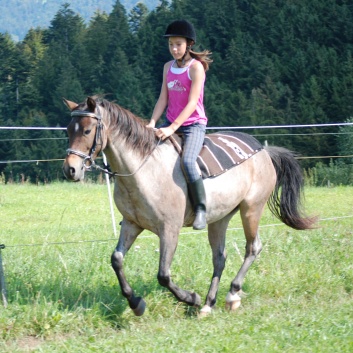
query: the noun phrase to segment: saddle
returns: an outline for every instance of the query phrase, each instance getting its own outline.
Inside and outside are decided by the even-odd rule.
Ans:
[[[204,179],[217,176],[238,165],[239,165],[263,149],[262,144],[252,136],[245,133],[230,131],[232,132],[226,132],[209,134],[205,136],[204,143],[197,160],[197,168],[199,169],[201,177]],[[183,145],[181,136],[174,134],[169,138],[180,156],[182,153],[182,147]]]

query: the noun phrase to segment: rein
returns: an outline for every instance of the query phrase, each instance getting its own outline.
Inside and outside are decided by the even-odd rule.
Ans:
[[[121,174],[114,172],[110,172],[106,163],[103,168],[95,163],[95,160],[93,159],[93,155],[98,145],[102,146],[103,144],[101,132],[103,127],[102,118],[99,109],[97,105],[97,110],[98,114],[93,113],[88,111],[84,111],[76,110],[71,113],[71,117],[91,117],[96,119],[98,123],[96,129],[94,143],[91,149],[90,156],[80,151],[69,148],[66,151],[67,155],[74,154],[82,158],[83,158],[82,164],[82,168],[88,171],[92,171],[92,167],[93,169],[101,171],[110,176],[128,177],[132,176],[138,172],[142,168],[154,151],[157,148],[161,141],[161,139],[158,140],[158,142],[151,152],[147,155],[140,165],[134,172],[127,174]],[[86,165],[87,161],[91,162],[89,166]]]

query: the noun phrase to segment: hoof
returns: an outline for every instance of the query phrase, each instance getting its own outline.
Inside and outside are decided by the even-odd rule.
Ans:
[[[212,308],[210,306],[206,305],[204,305],[202,309],[200,311],[198,315],[199,318],[203,318],[206,317],[210,315],[212,311]]]
[[[136,316],[142,316],[144,313],[146,306],[146,305],[145,301],[141,298],[140,297],[138,304],[136,308],[132,309],[132,310]]]
[[[236,309],[240,307],[241,303],[241,299],[239,295],[237,293],[233,295],[230,293],[228,293],[226,298],[226,302],[225,306],[227,310],[231,311],[235,311]]]

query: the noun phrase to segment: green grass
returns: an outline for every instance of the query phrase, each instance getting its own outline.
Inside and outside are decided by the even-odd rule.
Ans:
[[[218,295],[217,309],[207,318],[198,319],[196,310],[176,301],[170,293],[159,286],[156,277],[158,266],[158,237],[144,231],[125,259],[125,274],[134,290],[146,299],[147,309],[143,317],[135,317],[122,296],[114,273],[110,266],[110,256],[117,242],[113,234],[106,187],[102,185],[61,183],[42,186],[22,185],[0,185],[0,243],[7,246],[1,251],[6,278],[8,295],[8,306],[5,310],[0,303],[0,352],[222,352],[353,352],[353,187],[307,188],[305,204],[309,213],[319,215],[322,220],[317,230],[299,232],[282,225],[267,210],[261,222],[261,233],[264,249],[248,273],[243,289],[247,294],[236,314],[224,310],[225,299],[230,283],[242,263],[236,248],[243,254],[245,243],[238,215],[234,217],[227,233],[228,258]],[[183,288],[197,291],[204,300],[212,272],[211,253],[205,232],[193,232],[189,229],[183,229],[172,267],[173,280]],[[121,217],[115,210],[118,231]]]

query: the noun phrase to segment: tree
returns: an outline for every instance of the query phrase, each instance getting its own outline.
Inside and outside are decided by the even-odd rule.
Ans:
[[[146,6],[142,3],[137,3],[137,5],[133,7],[129,14],[129,26],[132,33],[137,33],[140,28],[142,28],[148,13],[148,10]]]
[[[85,58],[81,62],[81,72],[80,81],[83,88],[87,94],[91,95],[100,93],[104,93],[104,88],[105,62],[104,58],[108,57],[107,53],[109,44],[108,31],[108,15],[106,14],[96,13],[92,19],[89,26],[86,31],[85,31],[81,50],[82,50],[81,56]]]
[[[68,113],[67,108],[63,103],[63,97],[66,98],[67,97],[71,100],[77,102],[81,102],[85,98],[85,94],[79,81],[77,77],[77,72],[71,63],[68,61],[61,71],[58,76],[58,84],[53,94],[52,100],[53,102],[52,111],[56,113],[52,114],[48,114],[48,122],[51,127],[56,125],[63,126],[67,126],[70,120],[70,117]]]
[[[45,42],[48,47],[38,65],[33,79],[33,83],[38,92],[40,99],[40,109],[47,115],[50,122],[53,126],[61,123],[60,118],[62,111],[56,103],[59,98],[57,96],[58,86],[61,93],[63,85],[67,87],[72,84],[66,81],[62,83],[63,73],[69,69],[72,74],[72,81],[80,77],[81,58],[85,52],[76,49],[81,44],[85,28],[82,18],[74,13],[66,2],[58,12],[51,23],[51,25],[46,33]]]
[[[18,109],[18,91],[19,79],[24,69],[20,67],[20,59],[19,52],[15,44],[8,34],[0,34],[0,60],[1,64],[0,69],[0,116],[6,117],[6,121],[11,119],[16,121]]]
[[[117,0],[108,18],[107,25],[108,49],[106,54],[109,55],[105,58],[106,62],[109,62],[109,57],[111,53],[115,51],[116,47],[121,48],[124,52],[128,52],[133,45],[134,45],[131,32],[130,33],[129,27],[128,20],[125,9],[121,4],[119,0]]]

